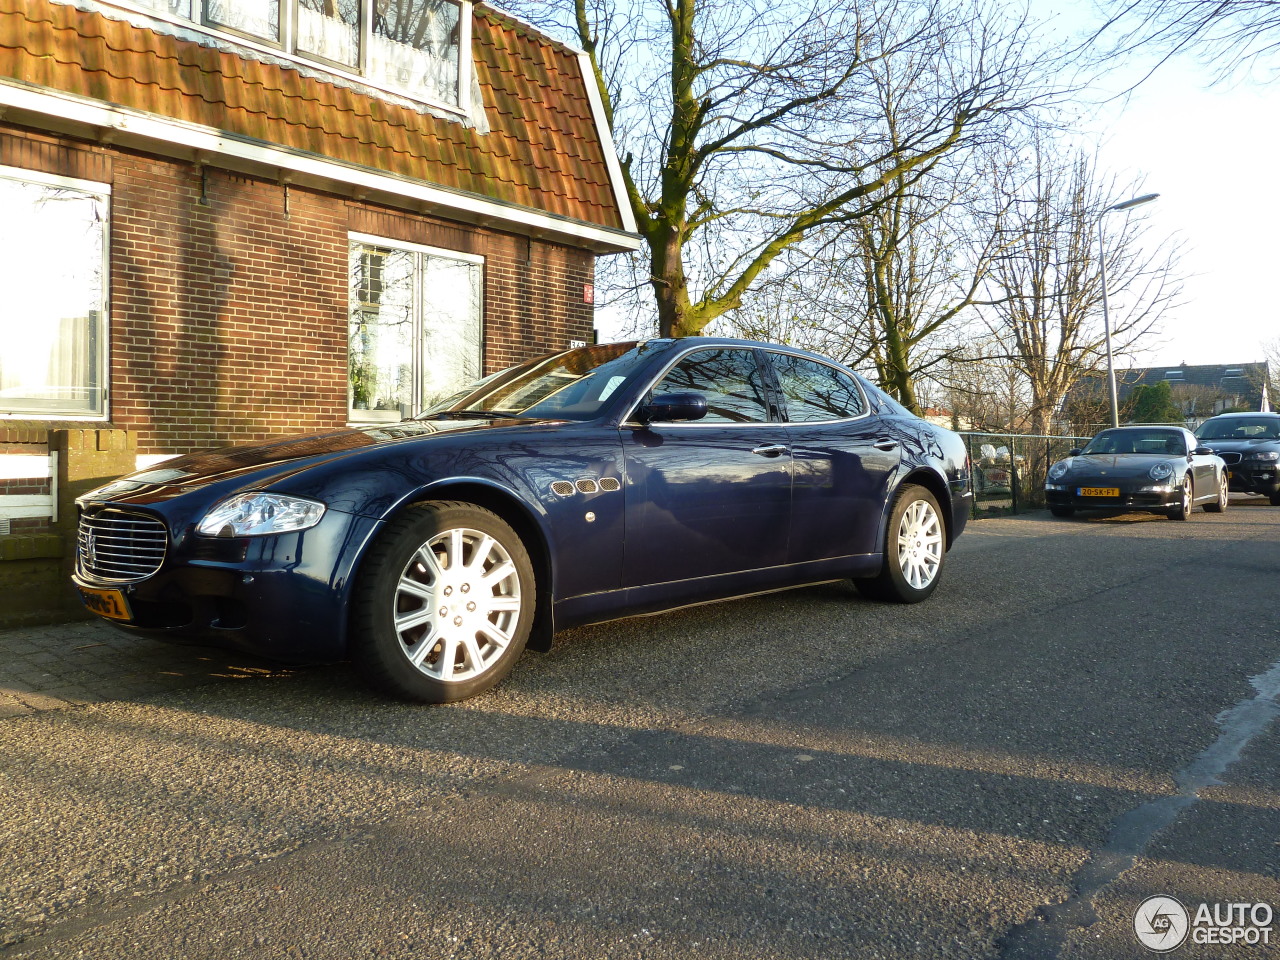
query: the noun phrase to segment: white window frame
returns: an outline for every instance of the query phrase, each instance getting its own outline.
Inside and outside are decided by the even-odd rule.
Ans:
[[[195,30],[219,40],[337,76],[354,83],[438,108],[463,117],[470,115],[472,76],[472,32],[473,0],[448,0],[459,7],[459,48],[457,90],[457,103],[426,98],[417,92],[381,82],[367,74],[373,23],[373,0],[360,0],[359,47],[358,64],[353,68],[346,68],[320,56],[294,52],[297,0],[279,0],[280,42],[275,43],[247,34],[221,28],[205,20],[205,0],[193,0],[197,17],[189,20],[130,0],[102,0],[104,6],[113,6],[188,30]]]
[[[478,322],[480,335],[479,356],[479,369],[482,376],[486,333],[485,320],[485,257],[460,251],[397,240],[375,235],[349,231],[347,274],[349,282],[350,274],[350,244],[358,243],[395,249],[416,254],[421,254],[468,263],[480,267],[480,297]],[[387,422],[375,419],[357,419],[352,416],[356,411],[351,407],[350,360],[350,323],[352,304],[348,299],[346,314],[347,331],[346,338],[347,353],[346,376],[348,426],[369,426]],[[417,316],[421,308],[424,291],[414,288],[415,327],[420,330],[421,318]],[[350,285],[348,281],[348,296],[350,296]],[[415,353],[419,347],[414,344]]]
[[[59,420],[79,422],[104,422],[110,420],[110,340],[111,320],[110,316],[111,292],[110,288],[112,189],[110,184],[46,173],[25,168],[0,165],[0,177],[44,185],[78,190],[101,198],[105,202],[106,216],[102,224],[102,255],[101,270],[102,284],[99,317],[99,344],[96,375],[100,386],[101,410],[81,413],[62,411],[31,411],[7,412],[0,408],[0,420]]]

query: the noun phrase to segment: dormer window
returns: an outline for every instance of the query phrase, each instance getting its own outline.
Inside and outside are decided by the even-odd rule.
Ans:
[[[375,87],[415,99],[463,110],[469,59],[460,57],[460,50],[470,42],[469,3],[464,0],[110,0],[118,6],[144,8],[160,18],[301,61],[321,64],[341,75],[358,78]]]
[[[1167,381],[1180,381],[1184,380],[1184,371],[1180,369],[1175,370],[1170,370],[1165,373],[1164,378]]]

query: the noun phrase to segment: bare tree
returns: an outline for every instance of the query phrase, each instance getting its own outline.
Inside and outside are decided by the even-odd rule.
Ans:
[[[748,290],[805,237],[869,214],[891,184],[911,184],[949,153],[1000,134],[1009,118],[1047,96],[1047,59],[1031,53],[1026,25],[989,0],[846,0],[824,5],[772,0],[574,0],[571,28],[578,44],[591,56],[611,127],[623,153],[623,179],[642,236],[661,334],[690,336],[743,303]],[[516,10],[543,23],[560,8],[516,0]],[[893,131],[884,109],[885,91],[892,90],[902,128]]]
[[[1118,214],[1104,218],[1105,209],[1128,190],[1098,176],[1091,158],[1058,159],[1053,143],[1039,137],[1029,150],[1029,170],[1012,161],[992,169],[997,192],[1012,201],[998,215],[1001,230],[1010,240],[990,271],[990,308],[985,312],[991,330],[1004,345],[1006,358],[1025,376],[1030,395],[1030,425],[1033,432],[1046,434],[1069,389],[1083,374],[1102,368],[1105,348],[1098,224],[1106,226],[1105,252],[1113,353],[1129,352],[1155,325],[1164,309],[1176,302],[1181,287],[1177,277],[1177,247],[1166,241],[1148,252],[1141,246],[1142,232],[1137,218]]]
[[[1115,0],[1103,6],[1109,18],[1104,29],[1117,28],[1123,31],[1117,44],[1118,50],[1127,51],[1151,45],[1163,53],[1161,64],[1178,54],[1190,53],[1218,69],[1220,79],[1256,66],[1263,68],[1273,79],[1280,75],[1280,6],[1273,0]]]

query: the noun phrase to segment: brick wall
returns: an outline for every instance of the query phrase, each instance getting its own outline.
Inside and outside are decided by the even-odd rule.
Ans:
[[[594,275],[594,257],[586,251],[377,206],[219,169],[0,126],[0,163],[111,183],[110,420],[136,437],[138,453],[177,453],[217,444],[253,441],[274,434],[333,428],[346,423],[348,232],[358,232],[485,256],[485,372],[591,336],[593,307],[582,294]]]

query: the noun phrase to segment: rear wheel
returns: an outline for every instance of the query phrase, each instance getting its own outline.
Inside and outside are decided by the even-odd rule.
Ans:
[[[1215,502],[1210,504],[1206,504],[1205,508],[1206,512],[1219,513],[1225,512],[1227,508],[1229,499],[1229,494],[1228,481],[1225,475],[1218,477],[1218,496]]]
[[[926,599],[936,588],[945,559],[945,528],[937,501],[926,488],[906,483],[899,492],[887,525],[883,570],[877,577],[855,580],[860,593],[871,598],[902,603],[915,603]]]
[[[1064,518],[1068,518],[1073,516],[1075,512],[1074,507],[1062,506],[1050,506],[1049,509],[1051,514],[1055,517]]]
[[[1183,521],[1191,520],[1194,498],[1192,481],[1190,476],[1185,476],[1182,482],[1180,500],[1170,511],[1169,515],[1171,519]]]
[[[393,522],[370,549],[357,587],[352,617],[352,651],[359,665],[372,682],[398,697],[436,704],[460,700],[487,690],[506,676],[523,650],[530,632],[536,597],[532,564],[519,536],[496,514],[467,503],[438,502],[418,505]]]

